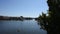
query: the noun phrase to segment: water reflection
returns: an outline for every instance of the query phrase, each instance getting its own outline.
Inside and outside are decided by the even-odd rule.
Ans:
[[[34,20],[24,20],[24,21],[2,21],[2,22],[0,22],[0,32],[1,34],[46,34],[46,31],[42,29],[40,29],[40,26],[37,24],[38,22]],[[3,22],[3,23],[2,22]],[[2,23],[2,24],[1,23]]]

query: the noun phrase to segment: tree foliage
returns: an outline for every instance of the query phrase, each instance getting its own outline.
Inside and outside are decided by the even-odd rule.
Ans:
[[[44,26],[48,34],[60,34],[60,0],[48,0],[47,2],[49,7],[48,16],[47,16],[42,13],[41,17],[40,15],[41,18],[40,18],[43,22],[41,23],[44,23]],[[46,27],[47,22],[48,24]]]

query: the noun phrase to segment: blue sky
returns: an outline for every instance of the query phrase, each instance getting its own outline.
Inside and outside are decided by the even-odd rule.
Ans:
[[[0,0],[0,15],[7,16],[18,16],[31,17],[38,17],[40,13],[41,14],[42,12],[46,13],[48,9],[48,6],[46,2],[48,0]]]

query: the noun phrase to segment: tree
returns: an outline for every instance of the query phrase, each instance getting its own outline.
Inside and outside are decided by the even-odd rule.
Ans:
[[[48,31],[47,29],[48,34],[60,34],[60,6],[59,8],[60,4],[60,1],[58,0],[48,0],[48,3],[49,9],[48,13],[50,17],[49,16],[48,27]]]
[[[60,0],[49,0],[47,2],[49,7],[48,16],[46,16],[46,14],[44,14],[43,12],[41,16],[38,17],[41,19],[41,21],[44,21],[42,23],[44,23],[44,26],[48,34],[60,34]],[[48,22],[48,24],[46,28],[46,22]],[[47,29],[46,29],[47,28]]]

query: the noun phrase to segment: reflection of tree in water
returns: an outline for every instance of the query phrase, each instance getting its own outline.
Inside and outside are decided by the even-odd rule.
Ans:
[[[0,24],[3,24],[4,21],[2,20],[0,20]]]
[[[45,29],[47,32],[47,34],[60,34],[60,0],[48,0],[47,2],[49,7],[48,16],[47,16],[43,18],[44,14],[37,19],[40,21],[40,25],[42,25],[42,22]]]

